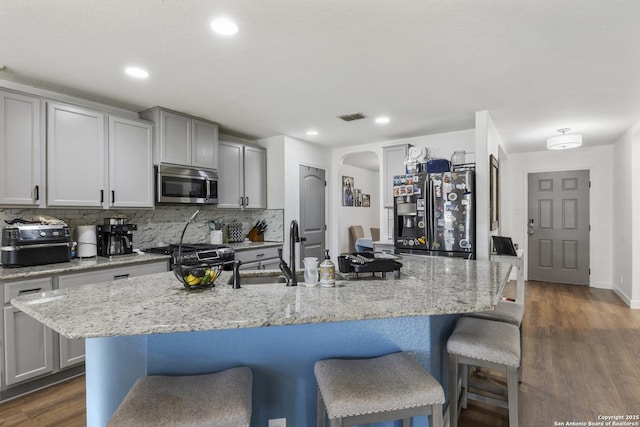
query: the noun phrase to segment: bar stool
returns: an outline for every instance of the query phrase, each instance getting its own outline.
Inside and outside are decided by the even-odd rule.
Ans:
[[[497,305],[495,309],[491,311],[478,312],[465,314],[465,316],[474,317],[504,322],[512,324],[518,327],[520,331],[520,343],[521,355],[523,351],[523,343],[522,324],[525,311],[525,293],[524,270],[524,250],[517,250],[517,256],[499,255],[494,254],[490,255],[491,261],[507,263],[513,265],[517,270],[516,292],[516,297],[515,301],[509,301],[501,300]],[[519,381],[522,382],[523,378],[522,365],[519,369]]]
[[[519,330],[519,342],[521,354],[523,347],[523,342],[522,325],[525,309],[524,303],[517,300],[515,301],[499,301],[495,309],[496,310],[489,311],[466,313],[464,316],[508,323],[516,326]],[[520,366],[518,370],[518,379],[521,383],[523,379],[522,367]]]
[[[502,322],[477,318],[461,317],[447,343],[447,348],[449,355],[450,418],[450,427],[457,427],[459,407],[466,408],[468,399],[478,400],[509,409],[509,427],[518,427],[518,369],[520,365],[521,354],[520,349],[519,329],[514,325]],[[507,372],[507,388],[506,401],[469,392],[468,387],[468,366],[478,366]],[[462,387],[458,379],[458,365],[462,365]]]
[[[252,373],[250,367],[238,367],[211,374],[183,376],[146,376],[137,380],[108,423],[108,427],[165,426],[182,426],[249,427],[251,422],[252,388]]]
[[[405,353],[393,353],[372,359],[331,359],[315,362],[314,371],[318,386],[317,403],[317,427],[325,427],[325,411],[328,416],[331,427],[340,427],[358,424],[388,421],[403,419],[403,427],[411,427],[412,417],[422,415],[431,416],[431,426],[443,427],[442,408],[445,401],[443,387],[409,355]]]

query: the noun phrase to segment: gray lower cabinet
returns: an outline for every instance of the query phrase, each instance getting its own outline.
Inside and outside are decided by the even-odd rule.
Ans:
[[[8,386],[50,373],[54,371],[53,344],[53,331],[36,320],[10,305],[10,300],[19,295],[30,293],[52,290],[52,278],[42,278],[24,281],[13,282],[5,284],[4,331],[4,362],[5,384]]]
[[[91,270],[78,273],[58,274],[40,278],[0,282],[0,291],[4,287],[3,339],[2,390],[25,383],[19,387],[27,387],[28,381],[38,378],[40,388],[46,377],[53,374],[62,375],[64,370],[81,365],[85,359],[84,339],[68,339],[58,334],[10,304],[11,299],[24,294],[47,291],[58,288],[70,288],[93,283],[97,283],[140,276],[168,271],[168,261],[158,261],[145,264],[134,264],[97,270]]]
[[[279,262],[277,247],[265,247],[265,248],[245,250],[240,250],[235,252],[235,259],[242,261],[240,268],[242,270],[253,270],[276,269],[278,268]]]

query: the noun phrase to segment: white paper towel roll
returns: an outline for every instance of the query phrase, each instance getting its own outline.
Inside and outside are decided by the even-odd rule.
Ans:
[[[77,229],[77,256],[81,258],[88,257],[95,257],[97,254],[97,244],[96,225],[86,225],[84,226],[78,226]]]

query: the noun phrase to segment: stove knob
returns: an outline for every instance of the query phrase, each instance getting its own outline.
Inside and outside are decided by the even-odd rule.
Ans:
[[[39,233],[41,237],[45,237],[46,236],[46,232],[44,231],[40,231],[40,233]]]

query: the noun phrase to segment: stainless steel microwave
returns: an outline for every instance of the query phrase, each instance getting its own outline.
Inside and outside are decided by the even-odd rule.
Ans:
[[[218,204],[218,174],[217,170],[207,169],[199,169],[161,164],[156,167],[156,183],[157,203],[178,204]]]

